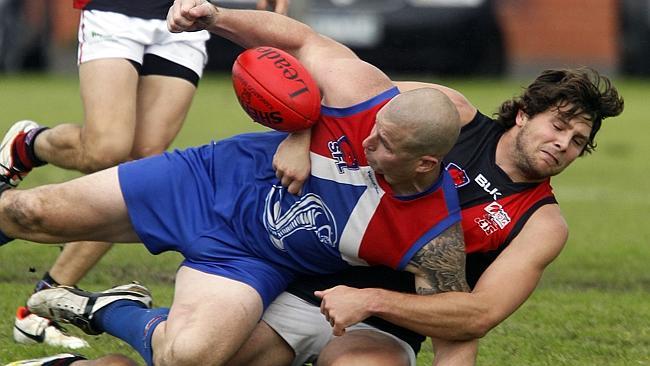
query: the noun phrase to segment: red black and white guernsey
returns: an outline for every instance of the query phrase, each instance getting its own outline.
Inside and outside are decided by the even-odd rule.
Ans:
[[[131,17],[135,17],[143,19],[165,19],[169,10],[173,3],[171,0],[73,0],[73,4],[74,8],[84,10],[96,10],[112,12],[123,14]]]
[[[499,124],[478,112],[474,119],[462,129],[458,142],[447,157],[446,168],[453,178],[460,197],[462,212],[462,221],[467,253],[467,281],[472,287],[487,267],[520,231],[531,215],[540,207],[546,204],[557,203],[553,194],[549,179],[536,183],[514,183],[495,162],[496,150],[498,140],[505,131]]]
[[[445,163],[447,170],[453,178],[458,191],[462,213],[462,222],[467,252],[466,267],[468,284],[473,287],[483,272],[509,244],[515,238],[532,214],[543,205],[557,203],[553,194],[549,179],[538,183],[514,183],[495,162],[497,143],[505,131],[503,127],[487,116],[478,112],[471,122],[462,128],[460,136],[455,146],[447,156]],[[290,285],[289,292],[317,305],[318,301],[313,295],[313,291],[324,289],[343,284],[354,287],[381,287],[404,292],[414,292],[414,287],[412,275],[379,268],[354,268],[331,276],[304,277]],[[414,349],[418,350],[423,337],[379,319],[372,318],[366,321],[396,335],[408,342]]]

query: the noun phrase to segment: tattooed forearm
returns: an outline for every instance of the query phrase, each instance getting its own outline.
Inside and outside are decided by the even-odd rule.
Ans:
[[[460,223],[454,225],[425,245],[414,255],[406,269],[412,272],[416,275],[416,289],[418,294],[431,294],[452,291],[461,291],[468,292],[469,288],[466,282],[465,275],[465,248],[462,229]]]

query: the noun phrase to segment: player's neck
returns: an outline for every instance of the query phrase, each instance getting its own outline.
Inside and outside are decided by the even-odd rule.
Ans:
[[[384,177],[391,187],[395,196],[408,196],[418,194],[427,191],[437,180],[440,174],[440,168],[438,165],[434,170],[424,174],[416,174],[412,179],[394,180],[387,176]]]

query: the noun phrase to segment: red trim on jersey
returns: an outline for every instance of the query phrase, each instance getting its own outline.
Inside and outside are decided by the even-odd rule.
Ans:
[[[83,9],[93,0],[73,0],[73,7],[76,9]]]
[[[386,193],[382,198],[381,202],[369,223],[359,250],[359,257],[367,261],[370,265],[383,264],[393,268],[398,268],[399,263],[416,241],[426,234],[434,226],[449,216],[449,211],[442,186],[435,191],[415,200],[401,201]],[[390,257],[390,262],[386,261]]]
[[[84,12],[81,12],[79,26],[79,32],[81,35],[81,40],[80,38],[79,43],[78,58],[77,63],[80,64],[82,59],[83,53],[83,47],[85,43],[85,34],[83,31],[85,27],[84,18]]]

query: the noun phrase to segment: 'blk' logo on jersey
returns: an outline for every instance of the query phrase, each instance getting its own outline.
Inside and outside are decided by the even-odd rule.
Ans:
[[[486,177],[479,173],[474,180],[479,186],[483,188],[484,191],[492,196],[495,201],[499,198],[497,197],[502,195],[502,194],[497,187],[492,188],[492,184]]]

